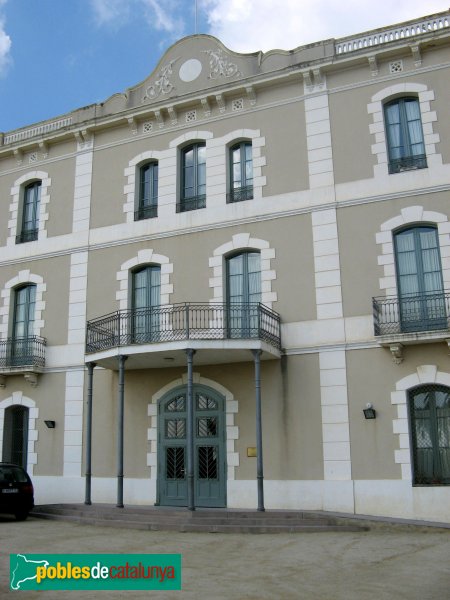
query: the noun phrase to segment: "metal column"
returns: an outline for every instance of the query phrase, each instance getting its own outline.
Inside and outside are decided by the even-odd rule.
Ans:
[[[194,455],[194,409],[193,386],[193,356],[196,352],[191,349],[186,349],[187,359],[188,378],[187,387],[187,487],[188,509],[194,512],[195,508]]]
[[[124,434],[124,385],[125,361],[127,360],[127,356],[120,355],[119,358],[119,370],[118,393],[118,412],[117,417],[118,421],[117,438],[117,502],[116,506],[121,508],[124,507],[123,500],[123,479],[124,475],[123,470]]]
[[[85,483],[85,505],[91,505],[91,488],[92,466],[92,409],[93,387],[93,372],[96,365],[95,363],[87,363],[88,375],[87,400],[86,442]]]
[[[252,350],[255,366],[255,384],[256,406],[256,437],[257,459],[257,481],[258,511],[265,511],[264,504],[264,491],[263,482],[264,478],[263,473],[263,459],[262,436],[262,425],[261,402],[261,385],[260,364],[261,350]]]

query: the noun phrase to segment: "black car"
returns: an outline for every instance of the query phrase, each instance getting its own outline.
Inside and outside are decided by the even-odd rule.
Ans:
[[[23,468],[17,465],[8,463],[0,463],[0,513],[14,514],[17,520],[25,520],[34,506],[34,491],[31,479]]]

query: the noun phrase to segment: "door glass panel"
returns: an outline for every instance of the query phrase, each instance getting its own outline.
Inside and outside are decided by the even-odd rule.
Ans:
[[[198,478],[201,479],[209,479],[209,480],[218,478],[218,456],[217,447],[213,446],[200,446],[197,448],[198,454]]]
[[[185,433],[186,429],[185,424],[185,419],[166,419],[166,438],[185,438]]]
[[[166,406],[166,411],[173,412],[181,412],[185,411],[185,396],[183,395],[179,395],[168,402]]]
[[[446,312],[437,230],[431,227],[417,227],[396,234],[395,241],[400,308],[401,327],[403,331],[415,331],[439,329],[447,327]]]
[[[133,335],[134,341],[139,342],[152,341],[158,337],[160,326],[160,314],[158,310],[160,303],[160,298],[161,272],[159,266],[148,266],[133,273]]]
[[[204,418],[199,418],[197,421],[197,437],[215,437],[217,434],[217,417],[206,417]]]
[[[196,395],[197,403],[197,409],[202,410],[215,410],[218,408],[216,400],[206,395],[202,394],[198,394]]]
[[[185,447],[166,447],[166,479],[185,479]]]

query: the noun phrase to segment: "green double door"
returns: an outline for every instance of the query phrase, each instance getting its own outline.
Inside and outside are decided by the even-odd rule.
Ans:
[[[194,403],[194,457],[195,507],[226,507],[226,459],[224,398],[206,386],[194,385],[193,393]],[[160,505],[187,506],[187,387],[180,387],[166,395],[160,402],[158,421],[158,493]]]

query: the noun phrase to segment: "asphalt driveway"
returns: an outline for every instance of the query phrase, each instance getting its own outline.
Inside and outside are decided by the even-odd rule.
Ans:
[[[418,529],[400,530],[396,528],[358,533],[253,534],[225,534],[134,531],[35,519],[20,523],[0,515],[0,598],[14,595],[25,600],[68,597],[85,599],[147,598],[181,599],[316,600],[442,600],[450,598],[450,530]],[[183,564],[183,584],[181,592],[112,592],[70,591],[64,592],[24,591],[14,592],[9,590],[9,553],[181,553]]]

